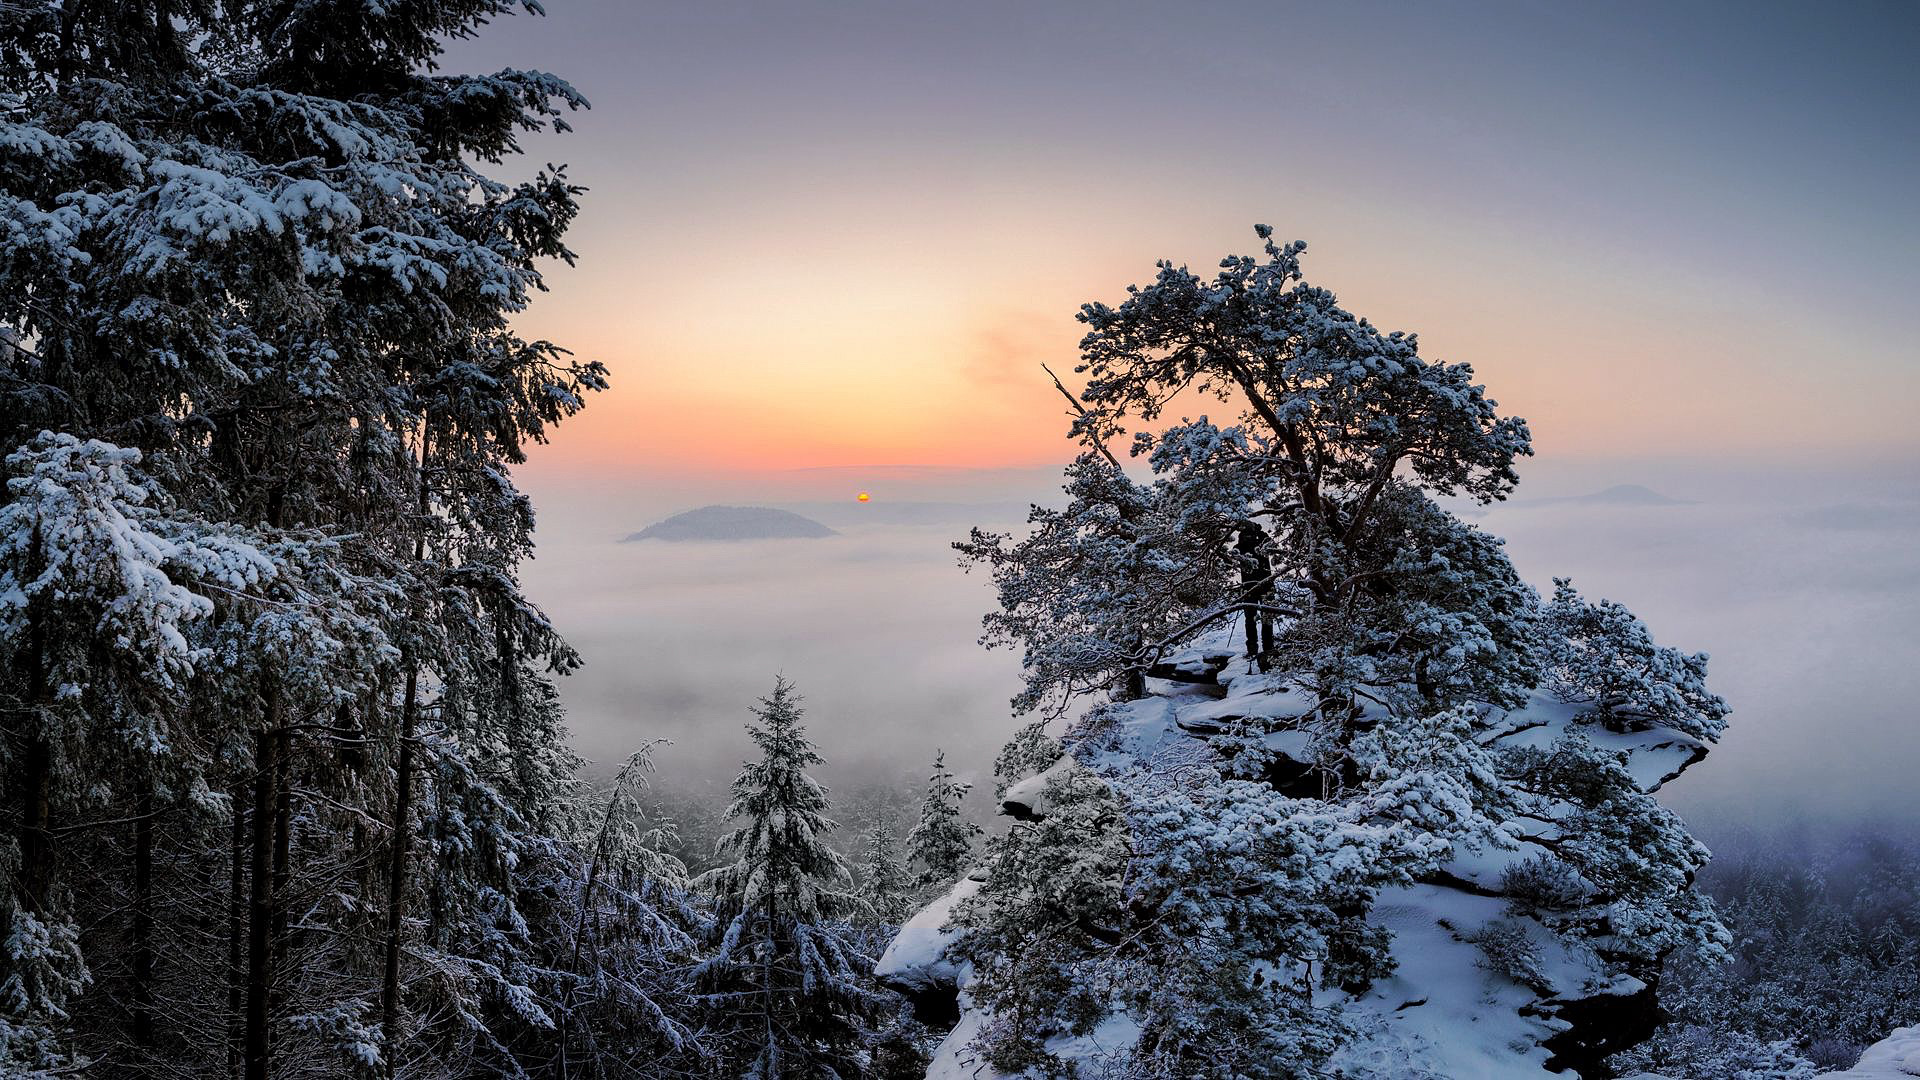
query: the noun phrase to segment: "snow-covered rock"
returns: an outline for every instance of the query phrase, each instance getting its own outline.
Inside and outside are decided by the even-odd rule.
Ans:
[[[1528,818],[1510,821],[1511,845],[1459,846],[1440,872],[1414,885],[1380,893],[1370,919],[1392,933],[1395,971],[1343,1006],[1365,1034],[1336,1057],[1335,1064],[1353,1078],[1533,1080],[1568,1076],[1650,1031],[1659,1019],[1650,985],[1584,951],[1568,947],[1504,896],[1509,870],[1542,854],[1560,832],[1553,820]],[[1118,773],[1129,768],[1172,777],[1189,766],[1219,766],[1218,738],[1254,731],[1264,749],[1305,769],[1315,761],[1311,733],[1290,723],[1314,713],[1318,699],[1284,675],[1255,673],[1225,632],[1209,635],[1156,668],[1145,698],[1104,708],[1098,725],[1079,729],[1071,756],[1006,790],[1000,812],[1029,822],[1048,814],[1047,782],[1068,769]],[[956,935],[945,926],[957,901],[978,891],[979,881],[968,879],[912,919],[882,959],[878,975],[916,996],[934,988],[959,1017],[937,1053],[929,1076],[991,1080],[999,1075],[975,1058],[971,1045],[989,1019],[966,994],[968,975],[944,956]],[[1539,693],[1521,708],[1488,715],[1484,744],[1549,748],[1575,728],[1595,746],[1622,754],[1627,771],[1643,791],[1652,792],[1706,754],[1704,742],[1671,729],[1613,732],[1583,716],[1580,708]],[[1538,966],[1526,982],[1488,968],[1478,936],[1495,923],[1530,936]],[[1084,1039],[1048,1045],[1049,1050],[1093,1068],[1102,1056],[1124,1048],[1133,1020],[1117,1012]]]
[[[1885,1039],[1867,1049],[1852,1069],[1823,1075],[1823,1080],[1909,1080],[1920,1075],[1920,1025],[1896,1030]]]
[[[909,919],[886,949],[875,967],[876,977],[906,992],[958,987],[960,975],[958,967],[946,958],[946,950],[959,934],[947,927],[954,906],[979,890],[980,882],[969,877],[961,879],[953,888]]]
[[[1000,813],[1022,820],[1030,820],[1044,815],[1047,810],[1045,791],[1047,783],[1057,776],[1075,767],[1075,762],[1070,758],[1063,757],[1058,763],[1038,774],[1009,787],[1001,798]]]

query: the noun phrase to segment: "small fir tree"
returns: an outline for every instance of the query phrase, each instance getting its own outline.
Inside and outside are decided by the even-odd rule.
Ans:
[[[858,893],[869,917],[880,925],[892,927],[901,924],[912,909],[913,880],[907,866],[900,856],[898,840],[891,825],[881,821],[869,831],[860,867],[860,883]]]
[[[771,693],[752,710],[757,722],[747,727],[761,757],[745,764],[734,782],[725,818],[738,824],[720,839],[718,853],[732,861],[699,877],[694,884],[715,896],[720,912],[715,952],[697,967],[696,976],[709,987],[729,1044],[721,1051],[740,1075],[765,1080],[793,1076],[858,1074],[867,1019],[894,1005],[894,999],[867,986],[861,975],[873,967],[846,918],[859,907],[846,863],[824,838],[833,828],[828,791],[805,771],[824,762],[804,733],[800,700],[791,682],[779,676]]]
[[[927,888],[952,882],[964,872],[971,857],[974,837],[981,833],[981,828],[961,816],[961,805],[972,785],[957,779],[944,765],[944,751],[937,751],[918,823],[908,836],[908,861],[920,867],[916,880],[920,887]]]

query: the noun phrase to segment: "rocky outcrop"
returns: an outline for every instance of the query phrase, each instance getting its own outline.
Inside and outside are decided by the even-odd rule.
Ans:
[[[964,973],[945,953],[958,933],[947,928],[954,905],[977,892],[980,882],[971,876],[956,883],[952,889],[909,919],[886,949],[875,968],[875,977],[907,998],[917,1020],[935,1030],[952,1029],[961,1019],[959,995]]]
[[[1558,1075],[1605,1076],[1603,1058],[1644,1038],[1659,1021],[1653,973],[1564,944],[1507,894],[1510,869],[1542,853],[1557,829],[1551,820],[1515,822],[1512,849],[1456,850],[1453,860],[1426,881],[1380,893],[1368,918],[1393,934],[1394,973],[1344,1001],[1344,1010],[1367,1034],[1342,1053],[1336,1062],[1349,1076],[1417,1080],[1421,1077],[1541,1078]],[[1074,757],[1006,790],[1000,810],[1011,819],[1031,821],[1047,815],[1046,778],[1074,765],[1097,772],[1142,765],[1172,773],[1196,765],[1221,766],[1224,753],[1258,749],[1266,781],[1290,796],[1319,796],[1313,740],[1301,721],[1320,705],[1316,695],[1285,675],[1261,673],[1231,651],[1230,634],[1217,634],[1154,668],[1147,697],[1104,711],[1099,728],[1073,740]],[[929,1076],[963,1075],[988,1080],[995,1074],[969,1055],[968,1045],[986,1021],[966,998],[968,972],[945,957],[956,932],[944,927],[954,904],[977,889],[977,882],[963,881],[907,924],[880,964],[879,975],[929,1005],[927,1016],[959,1014]],[[1583,720],[1577,709],[1542,696],[1493,719],[1486,743],[1547,748],[1577,724],[1589,741],[1620,753],[1637,785],[1650,793],[1705,755],[1701,741],[1668,729],[1615,733]],[[1528,936],[1537,963],[1523,978],[1492,969],[1480,943],[1485,928]]]
[[[1583,1077],[1607,1076],[1602,1064],[1609,1056],[1637,1045],[1652,1035],[1663,1019],[1656,995],[1657,980],[1641,984],[1640,989],[1625,993],[1611,992],[1547,1002],[1545,1006],[1551,1016],[1571,1026],[1543,1043],[1552,1055],[1545,1064],[1549,1069],[1571,1071]]]

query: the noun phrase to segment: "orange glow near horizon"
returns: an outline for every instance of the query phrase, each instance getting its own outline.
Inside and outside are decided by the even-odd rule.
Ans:
[[[1155,258],[1171,258],[1206,274],[1223,254],[1258,251],[1251,227],[1258,211],[1194,213],[1104,232],[1063,207],[1060,222],[1037,210],[987,231],[901,220],[901,212],[831,205],[805,224],[786,223],[772,239],[749,227],[664,227],[649,233],[588,201],[577,269],[554,268],[547,293],[520,320],[521,329],[609,365],[612,385],[534,454],[534,469],[758,470],[889,464],[987,468],[1064,464],[1073,454],[1065,408],[1039,365],[1049,364],[1072,384],[1082,327],[1072,316],[1088,300],[1120,301],[1128,285],[1152,280]],[[1898,393],[1883,392],[1889,341],[1866,324],[1818,321],[1751,290],[1748,280],[1691,267],[1635,268],[1628,257],[1596,248],[1577,257],[1512,241],[1465,242],[1459,230],[1417,225],[1337,203],[1318,220],[1275,230],[1309,240],[1305,272],[1379,327],[1417,332],[1426,358],[1471,363],[1503,411],[1529,420],[1539,454],[1598,456],[1790,454],[1877,446],[1910,453],[1917,445]],[[782,254],[755,258],[736,283],[736,254],[771,246]],[[1229,420],[1230,409],[1195,400],[1188,409]],[[1806,402],[1819,401],[1822,422],[1802,422]],[[652,247],[672,254],[641,260],[632,253]]]
[[[922,279],[920,296],[898,290],[891,304],[877,305],[867,296],[804,292],[748,321],[682,292],[667,301],[625,310],[556,275],[556,291],[527,315],[522,328],[609,364],[613,384],[534,453],[534,467],[756,470],[891,464],[987,468],[1061,464],[1072,456],[1066,411],[1039,365],[1045,362],[1071,380],[1081,328],[1071,314],[1083,300],[1120,298],[1128,281],[1148,281],[1157,244],[1142,237],[1137,261],[1082,266],[1077,288],[1052,280],[1002,279],[985,299],[952,280]],[[1771,363],[1769,378],[1752,378],[1750,356],[1832,350],[1757,312],[1737,322],[1691,316],[1696,297],[1665,300],[1575,287],[1522,260],[1482,281],[1436,281],[1403,252],[1353,245],[1343,252],[1321,244],[1308,252],[1308,277],[1336,289],[1344,305],[1385,327],[1415,330],[1429,359],[1470,362],[1504,411],[1528,418],[1538,452],[1598,456],[1820,450],[1911,439],[1869,388],[1835,385],[1842,372]],[[1253,250],[1250,236],[1188,244],[1196,268],[1211,263],[1199,251]],[[1808,400],[1820,400],[1829,420],[1818,427],[1782,424]],[[1225,419],[1229,409],[1197,399],[1186,410]],[[814,278],[852,277],[851,267]]]

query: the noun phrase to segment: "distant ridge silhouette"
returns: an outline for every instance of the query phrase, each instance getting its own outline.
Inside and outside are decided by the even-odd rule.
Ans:
[[[622,542],[653,540],[672,542],[731,541],[767,539],[814,539],[838,535],[836,531],[814,520],[789,511],[766,507],[746,507],[713,505],[679,513],[625,537]]]

